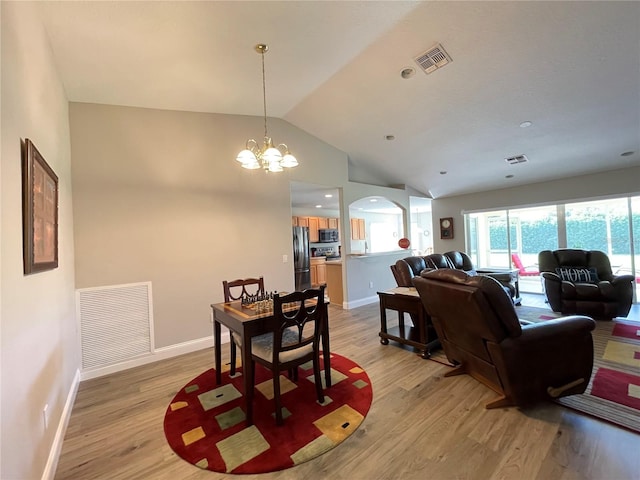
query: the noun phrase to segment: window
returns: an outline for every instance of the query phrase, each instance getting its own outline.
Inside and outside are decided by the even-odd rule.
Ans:
[[[614,273],[630,273],[640,279],[640,197],[633,197],[516,209],[469,213],[465,214],[467,251],[478,268],[513,268],[513,258],[515,254],[523,266],[537,271],[537,256],[541,250],[554,250],[562,247],[604,251],[609,256]],[[521,277],[520,287],[522,291],[541,292],[539,277],[533,276]],[[638,280],[636,286],[636,302],[640,288]]]

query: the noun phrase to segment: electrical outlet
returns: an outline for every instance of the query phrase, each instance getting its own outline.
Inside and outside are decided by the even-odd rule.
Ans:
[[[284,254],[283,256],[282,254],[282,259],[283,263],[287,263],[288,261],[288,255]]]
[[[210,313],[209,311],[210,319],[210,323],[213,323],[214,322],[213,311],[211,311]]]
[[[369,288],[372,289],[374,285],[373,281],[370,281],[369,284]]]
[[[48,428],[49,419],[48,416],[48,404],[45,404],[44,408],[43,409],[43,417],[44,427],[46,431]]]

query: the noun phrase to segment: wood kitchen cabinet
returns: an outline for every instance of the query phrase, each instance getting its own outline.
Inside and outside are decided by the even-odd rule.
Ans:
[[[328,223],[328,227],[326,228],[333,229],[338,229],[339,227],[339,223],[338,218],[329,218],[327,219]]]
[[[328,224],[329,219],[325,217],[318,217],[318,228],[321,229],[325,229],[329,228]]]
[[[308,217],[309,239],[310,243],[315,243],[319,242],[319,231],[318,233],[319,225],[319,217]]]
[[[316,287],[322,284],[326,284],[327,277],[326,266],[326,257],[311,257],[310,270],[311,281],[312,287]]]
[[[309,227],[309,218],[307,217],[303,217],[297,216],[292,218],[295,226],[305,227]]]
[[[361,218],[350,218],[351,232],[351,236],[352,240],[366,240],[365,224],[365,220]]]

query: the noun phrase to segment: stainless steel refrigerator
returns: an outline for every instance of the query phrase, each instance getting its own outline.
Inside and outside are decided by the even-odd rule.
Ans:
[[[309,227],[293,227],[293,251],[294,263],[295,285],[295,290],[300,291],[311,287],[310,264]]]

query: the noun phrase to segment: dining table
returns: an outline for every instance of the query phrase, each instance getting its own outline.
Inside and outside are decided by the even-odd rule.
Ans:
[[[223,325],[240,337],[242,346],[241,351],[246,421],[248,426],[253,425],[253,397],[254,391],[252,383],[253,373],[253,365],[251,347],[251,338],[258,335],[272,331],[275,319],[273,309],[269,310],[258,309],[249,305],[245,305],[239,300],[235,301],[211,304],[213,315],[214,350],[216,385],[222,384],[221,352],[221,326]],[[321,339],[326,388],[331,387],[330,356],[329,325],[328,311],[329,297],[325,296],[321,311],[323,318]]]

